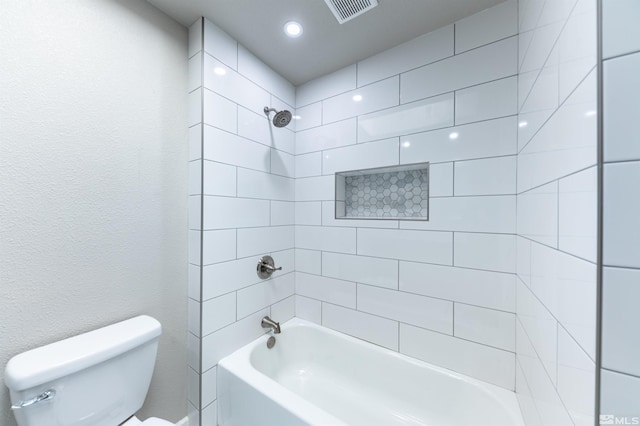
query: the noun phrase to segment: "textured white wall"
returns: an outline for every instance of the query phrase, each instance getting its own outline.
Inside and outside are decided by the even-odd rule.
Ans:
[[[61,2],[29,1],[3,1],[0,17],[0,94],[0,367],[19,352],[143,313],[159,318],[164,328],[152,389],[140,417],[156,415],[175,421],[186,415],[187,174],[186,89],[187,73],[187,31],[144,1],[72,0]],[[5,386],[0,386],[0,425],[14,425]]]

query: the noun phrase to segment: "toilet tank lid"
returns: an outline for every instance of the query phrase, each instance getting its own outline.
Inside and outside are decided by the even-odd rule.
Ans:
[[[7,363],[5,370],[5,383],[8,388],[14,391],[20,391],[52,381],[100,363],[146,343],[160,336],[161,332],[161,324],[155,319],[149,316],[143,315],[89,332],[72,337],[30,350],[15,356]]]

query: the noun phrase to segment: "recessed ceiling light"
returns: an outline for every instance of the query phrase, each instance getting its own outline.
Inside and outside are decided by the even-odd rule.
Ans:
[[[357,94],[352,97],[353,101],[359,102],[360,101],[363,99],[362,95]]]
[[[284,28],[285,34],[290,37],[295,38],[300,36],[303,32],[303,30],[302,25],[297,22],[293,21],[288,21],[290,22],[285,23]]]
[[[226,74],[226,70],[224,68],[220,67],[215,67],[214,69],[214,73],[221,76]]]
[[[449,138],[452,140],[454,140],[458,138],[459,137],[459,133],[455,132],[451,132],[453,133],[450,133]]]

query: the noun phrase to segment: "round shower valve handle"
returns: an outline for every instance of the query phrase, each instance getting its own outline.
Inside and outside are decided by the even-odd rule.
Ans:
[[[274,271],[282,270],[282,267],[275,267],[274,259],[270,256],[266,255],[261,258],[257,265],[257,275],[262,279],[266,279],[270,278]]]

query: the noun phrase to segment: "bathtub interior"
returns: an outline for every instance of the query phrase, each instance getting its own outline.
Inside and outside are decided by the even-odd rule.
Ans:
[[[369,343],[299,319],[294,319],[285,324],[274,348],[268,350],[264,336],[243,349],[248,365],[275,387],[280,387],[351,425],[383,424],[388,425],[522,425],[521,416],[513,392],[419,361]]]

